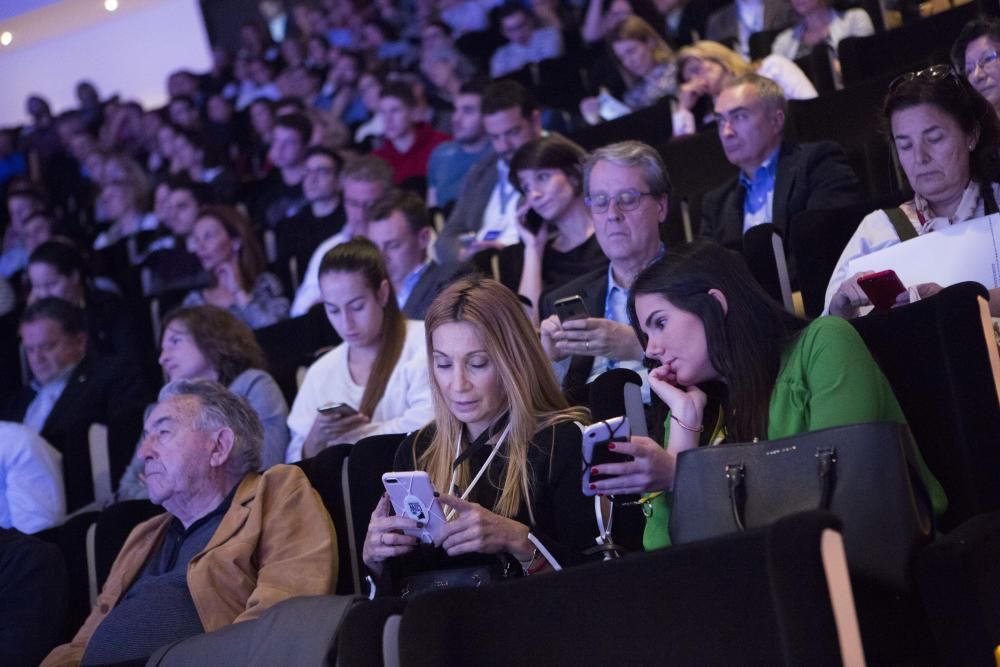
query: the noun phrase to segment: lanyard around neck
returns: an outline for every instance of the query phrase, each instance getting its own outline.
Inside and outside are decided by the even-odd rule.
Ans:
[[[486,460],[460,498],[466,500],[495,457],[497,453],[509,434],[511,429],[511,421],[506,426],[495,444]],[[453,471],[448,491],[449,495],[454,493],[456,486],[458,467],[456,466]],[[460,430],[455,442],[456,460],[461,456],[461,446],[462,434]],[[453,508],[448,514],[446,518],[450,520],[451,516],[455,513]]]

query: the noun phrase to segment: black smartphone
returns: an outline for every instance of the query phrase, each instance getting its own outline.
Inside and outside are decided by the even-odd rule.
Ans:
[[[585,303],[579,295],[575,295],[557,300],[554,304],[555,313],[563,323],[573,320],[589,318]]]
[[[536,212],[533,208],[529,208],[524,218],[523,225],[532,235],[538,234],[545,222],[541,215]]]
[[[358,414],[356,409],[349,405],[344,403],[333,403],[319,406],[317,410],[320,414],[327,415],[332,415],[336,416],[340,419],[357,414]]]

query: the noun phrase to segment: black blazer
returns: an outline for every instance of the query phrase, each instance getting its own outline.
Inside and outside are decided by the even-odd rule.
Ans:
[[[436,262],[431,262],[418,281],[411,292],[402,310],[407,319],[423,320],[430,305],[440,292],[459,277],[474,270],[473,266],[466,264],[456,265],[443,265]]]
[[[833,142],[790,144],[783,144],[779,153],[773,200],[772,222],[782,235],[786,250],[792,247],[790,221],[799,213],[806,210],[837,208],[859,202],[864,198],[863,189],[841,148]],[[705,194],[702,204],[701,236],[711,238],[733,249],[742,250],[745,192],[737,176],[722,186]]]
[[[112,480],[118,480],[135,451],[135,447],[142,430],[143,411],[151,398],[140,380],[133,361],[118,357],[99,361],[88,354],[73,371],[63,392],[53,407],[40,434],[62,454],[67,511],[71,512],[94,500],[93,486],[89,452],[88,433],[91,423],[108,425]],[[3,410],[2,419],[22,423],[28,407],[37,394],[29,385],[13,396]]]
[[[560,299],[576,295],[581,296],[590,317],[604,317],[606,300],[608,291],[608,269],[605,267],[586,274],[558,288],[552,290],[542,296],[540,307],[540,318],[544,320],[554,313],[554,303]],[[572,405],[585,402],[585,386],[593,368],[594,356],[574,355],[571,359],[568,371],[563,381],[563,392]]]

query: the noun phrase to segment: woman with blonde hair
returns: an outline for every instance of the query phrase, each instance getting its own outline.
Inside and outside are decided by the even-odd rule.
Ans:
[[[755,73],[773,80],[783,91],[786,99],[810,99],[818,96],[815,88],[803,71],[792,61],[780,55],[773,54],[751,64],[738,53],[718,42],[699,41],[680,50],[678,57],[680,85],[677,95],[677,106],[672,115],[674,136],[679,136],[693,133],[703,125],[703,118],[699,119],[696,114],[703,116],[712,112],[712,101],[721,91],[727,81],[747,73]]]
[[[633,111],[651,106],[663,97],[675,94],[677,85],[677,69],[674,53],[660,35],[644,20],[636,16],[628,16],[606,33],[605,40],[623,77],[627,88],[623,96],[624,106]],[[599,122],[600,118],[611,119],[608,113],[601,108],[607,93],[602,91],[601,96],[586,98],[580,104],[581,114],[592,124]]]
[[[529,574],[578,561],[597,533],[593,502],[581,493],[581,433],[576,422],[589,418],[584,408],[571,408],[563,397],[536,335],[516,295],[496,281],[472,276],[455,282],[434,301],[425,318],[435,422],[407,438],[396,453],[395,471],[426,470],[440,495],[441,503],[458,515],[446,525],[437,545],[417,545],[416,539],[399,531],[417,525],[407,517],[389,515],[389,502],[384,497],[373,513],[364,545],[364,560],[370,571],[383,580],[381,585],[397,592],[419,590],[430,571],[490,567],[497,579],[519,570]]]

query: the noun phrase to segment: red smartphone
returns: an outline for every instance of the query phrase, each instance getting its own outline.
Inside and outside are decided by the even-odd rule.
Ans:
[[[868,297],[876,310],[888,310],[896,304],[896,297],[906,289],[894,271],[890,269],[871,274],[858,279],[858,285]]]

